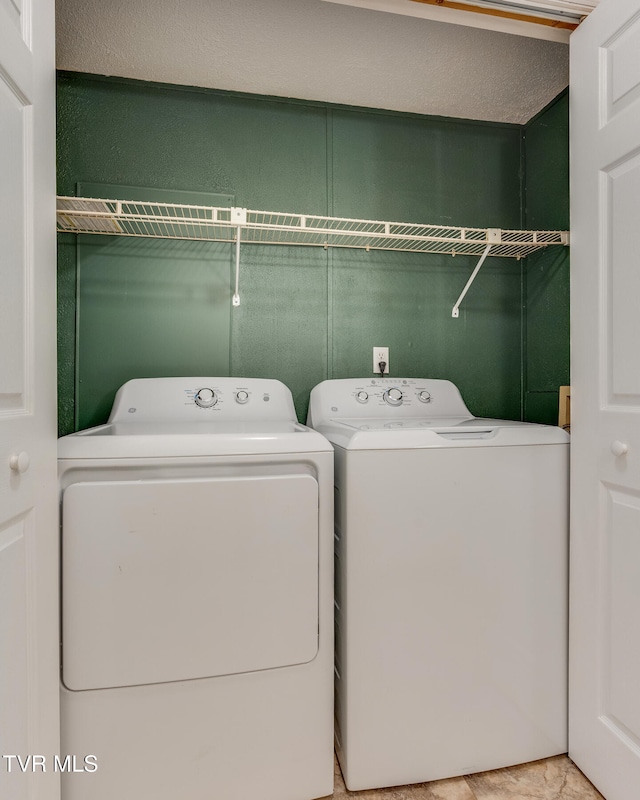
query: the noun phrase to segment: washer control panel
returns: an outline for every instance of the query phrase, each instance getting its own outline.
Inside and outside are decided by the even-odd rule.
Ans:
[[[160,378],[138,379],[127,382],[118,390],[110,418],[110,422],[159,422],[223,420],[251,420],[272,419],[297,421],[291,391],[277,380],[218,377],[190,378]]]
[[[416,401],[425,404],[430,404],[433,400],[431,391],[426,388],[420,388],[425,383],[414,379],[397,379],[386,378],[382,379],[373,379],[365,386],[353,389],[353,396],[360,405],[372,404],[379,405],[381,400],[387,405],[395,408],[405,405],[410,405]]]
[[[214,390],[210,388],[202,388],[195,394],[194,401],[196,405],[202,408],[210,408],[216,405],[218,401],[218,396]]]
[[[377,378],[327,380],[315,387],[311,393],[308,422],[312,427],[330,419],[345,418],[351,419],[380,418],[398,419],[409,418],[460,417],[471,416],[456,386],[449,381],[436,379],[390,378],[385,376]]]
[[[401,389],[396,387],[388,389],[384,391],[383,396],[383,400],[389,405],[394,406],[398,406],[403,404],[404,396]]]

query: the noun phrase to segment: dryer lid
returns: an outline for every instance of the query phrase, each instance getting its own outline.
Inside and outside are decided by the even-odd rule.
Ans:
[[[316,453],[331,451],[331,444],[319,433],[298,423],[284,422],[272,422],[253,425],[234,423],[172,424],[162,425],[154,423],[111,423],[63,437],[58,440],[58,456],[60,460],[159,458],[201,457]]]
[[[218,377],[189,377],[185,378],[153,378],[130,380],[118,390],[108,423],[61,438],[58,444],[58,454],[60,459],[99,459],[228,455],[317,452],[330,450],[330,446],[323,437],[298,423],[291,393],[285,385],[276,380]]]

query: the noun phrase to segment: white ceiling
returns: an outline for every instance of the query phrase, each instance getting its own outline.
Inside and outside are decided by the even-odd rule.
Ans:
[[[561,43],[314,0],[85,0],[57,0],[57,65],[59,69],[194,86],[198,86],[435,115],[523,124],[568,85],[568,45]]]

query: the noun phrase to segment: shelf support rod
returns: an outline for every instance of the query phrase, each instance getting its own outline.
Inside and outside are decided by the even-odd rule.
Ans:
[[[469,289],[482,266],[487,256],[489,255],[492,245],[491,243],[487,244],[483,253],[479,261],[467,282],[452,310],[451,318],[459,318],[459,307]]]
[[[246,225],[247,221],[247,208],[231,207],[229,211],[230,218],[230,222],[235,223],[236,227],[235,252],[235,290],[232,299],[232,306],[237,308],[240,304],[239,287],[240,257],[241,231],[242,226]]]
[[[239,286],[240,255],[241,230],[241,226],[237,226],[236,231],[235,254],[235,289],[232,300],[233,307],[237,307],[240,305]]]

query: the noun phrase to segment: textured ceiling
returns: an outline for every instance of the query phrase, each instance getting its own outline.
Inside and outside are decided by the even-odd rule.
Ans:
[[[57,0],[57,66],[61,69],[147,80],[444,116],[515,123],[525,123],[568,85],[568,48],[565,44],[312,0],[183,0]]]

